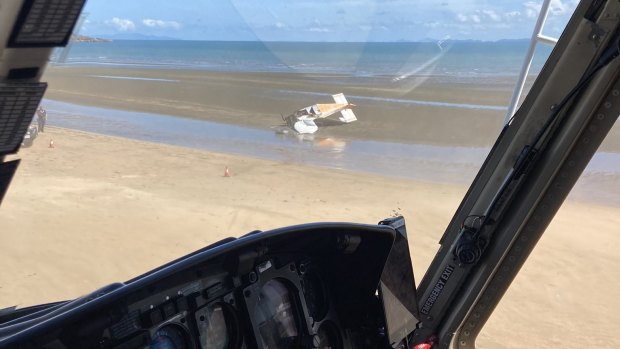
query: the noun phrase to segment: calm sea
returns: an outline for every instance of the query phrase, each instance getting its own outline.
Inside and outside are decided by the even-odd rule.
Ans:
[[[412,75],[442,75],[458,77],[497,76],[513,76],[519,73],[528,44],[528,40],[512,40],[493,42],[480,42],[458,41],[406,43],[317,43],[295,42],[242,42],[186,41],[177,40],[165,41],[124,40],[105,43],[72,43],[65,63],[76,65],[121,65],[137,67],[184,68],[225,71],[280,72],[292,72],[322,74],[345,74],[355,76],[370,76],[385,75],[397,78]],[[534,74],[540,71],[551,49],[543,45],[539,45],[531,70]],[[61,54],[56,52],[54,60]]]

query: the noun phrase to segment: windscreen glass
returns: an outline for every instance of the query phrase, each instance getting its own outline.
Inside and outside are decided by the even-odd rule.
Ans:
[[[50,85],[16,156],[22,160],[0,208],[0,307],[23,306],[72,299],[112,282],[122,282],[225,237],[296,224],[321,221],[342,221],[374,224],[392,215],[406,217],[415,280],[419,282],[439,247],[438,242],[501,131],[509,111],[543,1],[433,0],[329,0],[286,1],[270,0],[88,0],[68,46],[54,51],[41,79]],[[603,347],[620,347],[616,326],[620,318],[620,306],[612,292],[620,287],[615,277],[620,258],[614,249],[619,243],[620,130],[615,126],[550,228],[557,232],[554,238],[544,238],[479,337],[479,347],[581,347],[586,343]],[[290,291],[276,281],[266,286],[260,311],[265,344],[284,343],[299,336]],[[542,35],[558,38],[578,3],[573,0],[551,0]],[[553,47],[537,42],[520,101],[529,90]],[[312,312],[320,319],[325,298],[317,287]],[[214,308],[209,323],[214,328],[224,325],[221,312]],[[210,337],[204,343],[216,347],[225,346],[226,338]]]

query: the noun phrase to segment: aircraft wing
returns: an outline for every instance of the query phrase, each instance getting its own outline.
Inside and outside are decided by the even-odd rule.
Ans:
[[[340,111],[341,115],[341,117],[339,117],[339,120],[345,123],[349,123],[357,120],[356,116],[355,115],[352,110],[352,109],[347,108]]]
[[[325,104],[317,104],[315,105],[319,111],[317,115],[318,118],[325,118],[330,116],[339,112],[341,113],[340,121],[345,123],[349,123],[357,120],[357,119],[351,108],[355,105],[349,103],[343,93],[332,95],[335,103]]]

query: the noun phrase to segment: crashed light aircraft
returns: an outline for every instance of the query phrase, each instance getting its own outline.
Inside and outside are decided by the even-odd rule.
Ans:
[[[314,120],[318,118],[325,118],[330,116],[339,112],[341,113],[339,120],[344,123],[349,123],[357,120],[357,119],[351,108],[355,106],[354,104],[350,104],[342,93],[332,95],[335,103],[323,104],[316,104],[303,108],[288,116],[283,118],[289,128],[300,134],[313,134],[318,130],[318,126],[315,124]]]

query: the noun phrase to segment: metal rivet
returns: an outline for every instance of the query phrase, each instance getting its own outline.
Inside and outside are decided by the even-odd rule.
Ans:
[[[620,90],[616,89],[614,89],[613,91],[612,89],[612,94],[613,96],[617,96],[620,95]]]
[[[612,103],[608,101],[609,102],[605,102],[604,105],[604,107],[607,109],[611,108],[612,104]]]
[[[597,116],[598,121],[599,120],[603,120],[605,117],[605,115],[601,113],[600,112]]]
[[[587,137],[585,137],[582,142],[582,143],[587,144],[589,143],[590,139]]]

